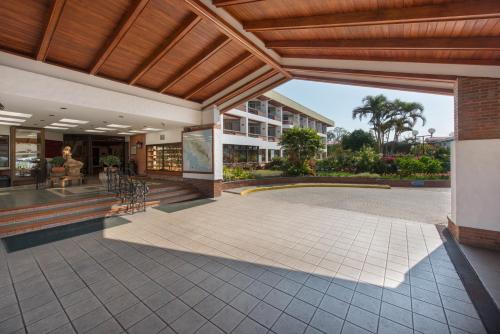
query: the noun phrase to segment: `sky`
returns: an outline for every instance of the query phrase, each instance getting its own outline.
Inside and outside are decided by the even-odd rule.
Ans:
[[[344,85],[298,80],[292,80],[274,89],[274,90],[303,105],[335,121],[335,125],[351,131],[358,129],[368,130],[369,126],[365,117],[361,122],[359,119],[352,120],[352,110],[357,107],[362,105],[362,100],[364,96],[383,94],[390,100],[398,98],[407,102],[419,102],[423,104],[424,108],[424,114],[427,120],[426,124],[423,128],[420,120],[415,129],[419,131],[419,135],[428,134],[428,128],[432,128],[436,129],[434,136],[447,136],[453,131],[454,125],[454,107],[453,96],[449,96],[373,88]]]

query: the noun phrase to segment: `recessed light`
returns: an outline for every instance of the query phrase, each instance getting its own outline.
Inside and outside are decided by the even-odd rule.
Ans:
[[[63,118],[65,119],[61,119],[59,122],[65,123],[80,124],[85,124],[89,123],[89,121],[85,121],[72,119]]]
[[[46,121],[42,119],[39,121],[43,122]]]
[[[128,132],[135,133],[145,133],[145,131],[135,130],[131,130]]]
[[[161,131],[162,129],[153,128],[149,127],[146,127],[141,130],[146,131]]]
[[[94,133],[104,133],[105,131],[98,130],[94,130],[90,129],[91,130],[85,130],[85,132]]]
[[[52,123],[51,125],[54,126],[67,127],[71,128],[79,126],[75,124],[71,124],[57,123]]]
[[[54,117],[55,115],[54,114],[50,114],[49,117]]]
[[[123,115],[119,115],[118,117],[123,119],[125,117]]]
[[[113,129],[101,127],[97,127],[94,129],[98,130],[109,131],[117,131],[117,129]]]
[[[127,128],[132,127],[128,125],[114,124],[108,124],[107,127],[116,128]]]
[[[1,117],[0,115],[0,121],[15,122],[24,122],[27,120],[23,119],[15,118],[5,117]]]
[[[64,110],[68,109],[65,107],[60,107],[60,109]]]
[[[29,118],[33,116],[30,114],[15,112],[6,111],[0,110],[0,115],[3,116],[9,116],[18,117]]]
[[[127,132],[121,132],[117,134],[124,135],[132,135],[135,133]]]
[[[64,127],[50,126],[45,126],[44,128],[48,129],[61,130],[67,130],[69,129]]]
[[[0,125],[9,125],[14,126],[18,126],[22,125],[20,123],[4,122],[0,121]]]

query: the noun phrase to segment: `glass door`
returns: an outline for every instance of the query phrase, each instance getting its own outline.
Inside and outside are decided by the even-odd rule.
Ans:
[[[34,169],[39,166],[43,159],[42,144],[43,138],[42,130],[17,128],[15,130],[15,141],[14,158],[15,164],[14,177],[17,179],[25,179],[34,177]]]

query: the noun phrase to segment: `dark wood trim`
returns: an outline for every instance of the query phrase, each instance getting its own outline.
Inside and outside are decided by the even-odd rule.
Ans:
[[[500,17],[500,2],[496,0],[483,0],[479,1],[471,1],[453,2],[431,5],[400,8],[392,8],[375,10],[371,11],[339,13],[324,15],[275,19],[265,19],[253,21],[243,22],[244,29],[248,31],[259,31],[321,28],[363,26],[377,25],[400,24],[418,22],[433,22],[463,20],[473,20]]]
[[[376,82],[357,80],[346,79],[332,78],[311,76],[301,75],[295,75],[294,79],[323,82],[329,83],[358,86],[367,87],[383,88],[417,92],[425,93],[429,93],[443,95],[454,95],[454,91],[453,88],[447,89],[446,88],[428,87],[415,85],[411,85],[391,83]]]
[[[174,86],[176,84],[183,79],[202,64],[231,42],[230,38],[225,37],[217,42],[207,50],[204,50],[197,55],[194,59],[181,69],[170,79],[164,85],[160,91],[163,93]]]
[[[266,92],[271,90],[276,87],[292,79],[285,77],[261,89],[260,89],[254,93],[251,94],[229,105],[221,110],[219,111],[222,113],[226,112],[243,103],[256,97],[261,95]]]
[[[317,59],[340,60],[348,60],[371,61],[378,62],[382,61],[389,62],[403,62],[420,63],[443,64],[454,64],[477,65],[500,66],[500,60],[496,59],[478,59],[438,58],[424,58],[416,57],[400,58],[376,56],[347,56],[325,55],[301,54],[295,54],[291,55],[282,55],[283,58],[298,59]]]
[[[138,0],[135,5],[131,7],[119,25],[111,36],[106,43],[103,49],[99,53],[90,70],[90,74],[96,74],[100,69],[104,63],[111,54],[119,44],[120,42],[130,29],[134,23],[140,15],[146,6],[149,2],[149,0]]]
[[[274,76],[279,73],[275,69],[271,69],[263,74],[251,80],[247,83],[221,97],[214,102],[209,104],[214,105],[220,105],[243,93]]]
[[[51,41],[56,29],[63,11],[66,0],[54,0],[51,8],[49,18],[46,25],[45,30],[36,55],[36,60],[43,61],[46,59],[50,46]]]
[[[213,4],[217,7],[222,7],[236,5],[252,3],[256,2],[265,1],[263,0],[213,0]]]
[[[140,67],[134,74],[130,80],[129,79],[129,84],[134,84],[155,65],[187,35],[191,31],[201,22],[202,18],[194,14],[193,14],[166,40]]]
[[[382,39],[362,39],[340,40],[282,40],[270,41],[266,43],[266,47],[273,49],[319,49],[342,50],[493,50],[491,51],[500,50],[500,38],[493,37],[447,38],[414,38],[408,39],[404,38]]]
[[[224,67],[216,73],[205,80],[191,90],[183,96],[184,99],[188,99],[199,92],[206,88],[224,76],[250,59],[254,57],[251,53],[246,53],[234,61]]]
[[[292,72],[308,72],[317,73],[340,74],[347,74],[357,76],[383,77],[386,78],[397,78],[411,80],[426,81],[449,82],[451,83],[456,81],[457,76],[449,75],[425,74],[415,73],[389,72],[368,70],[363,70],[332,68],[318,67],[296,66],[284,66],[285,69]]]
[[[221,32],[240,44],[246,49],[267,64],[273,67],[287,77],[291,78],[290,74],[282,68],[280,64],[249,39],[233,27],[199,0],[184,0],[189,5],[191,9],[211,22],[216,25]]]

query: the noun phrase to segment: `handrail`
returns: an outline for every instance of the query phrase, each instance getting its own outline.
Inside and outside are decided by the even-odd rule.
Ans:
[[[107,190],[113,193],[121,200],[122,204],[126,204],[126,212],[132,214],[138,211],[146,211],[146,197],[149,192],[149,187],[145,181],[136,179],[133,174],[135,173],[128,171],[128,175],[119,170],[114,171],[111,167],[106,170]]]

